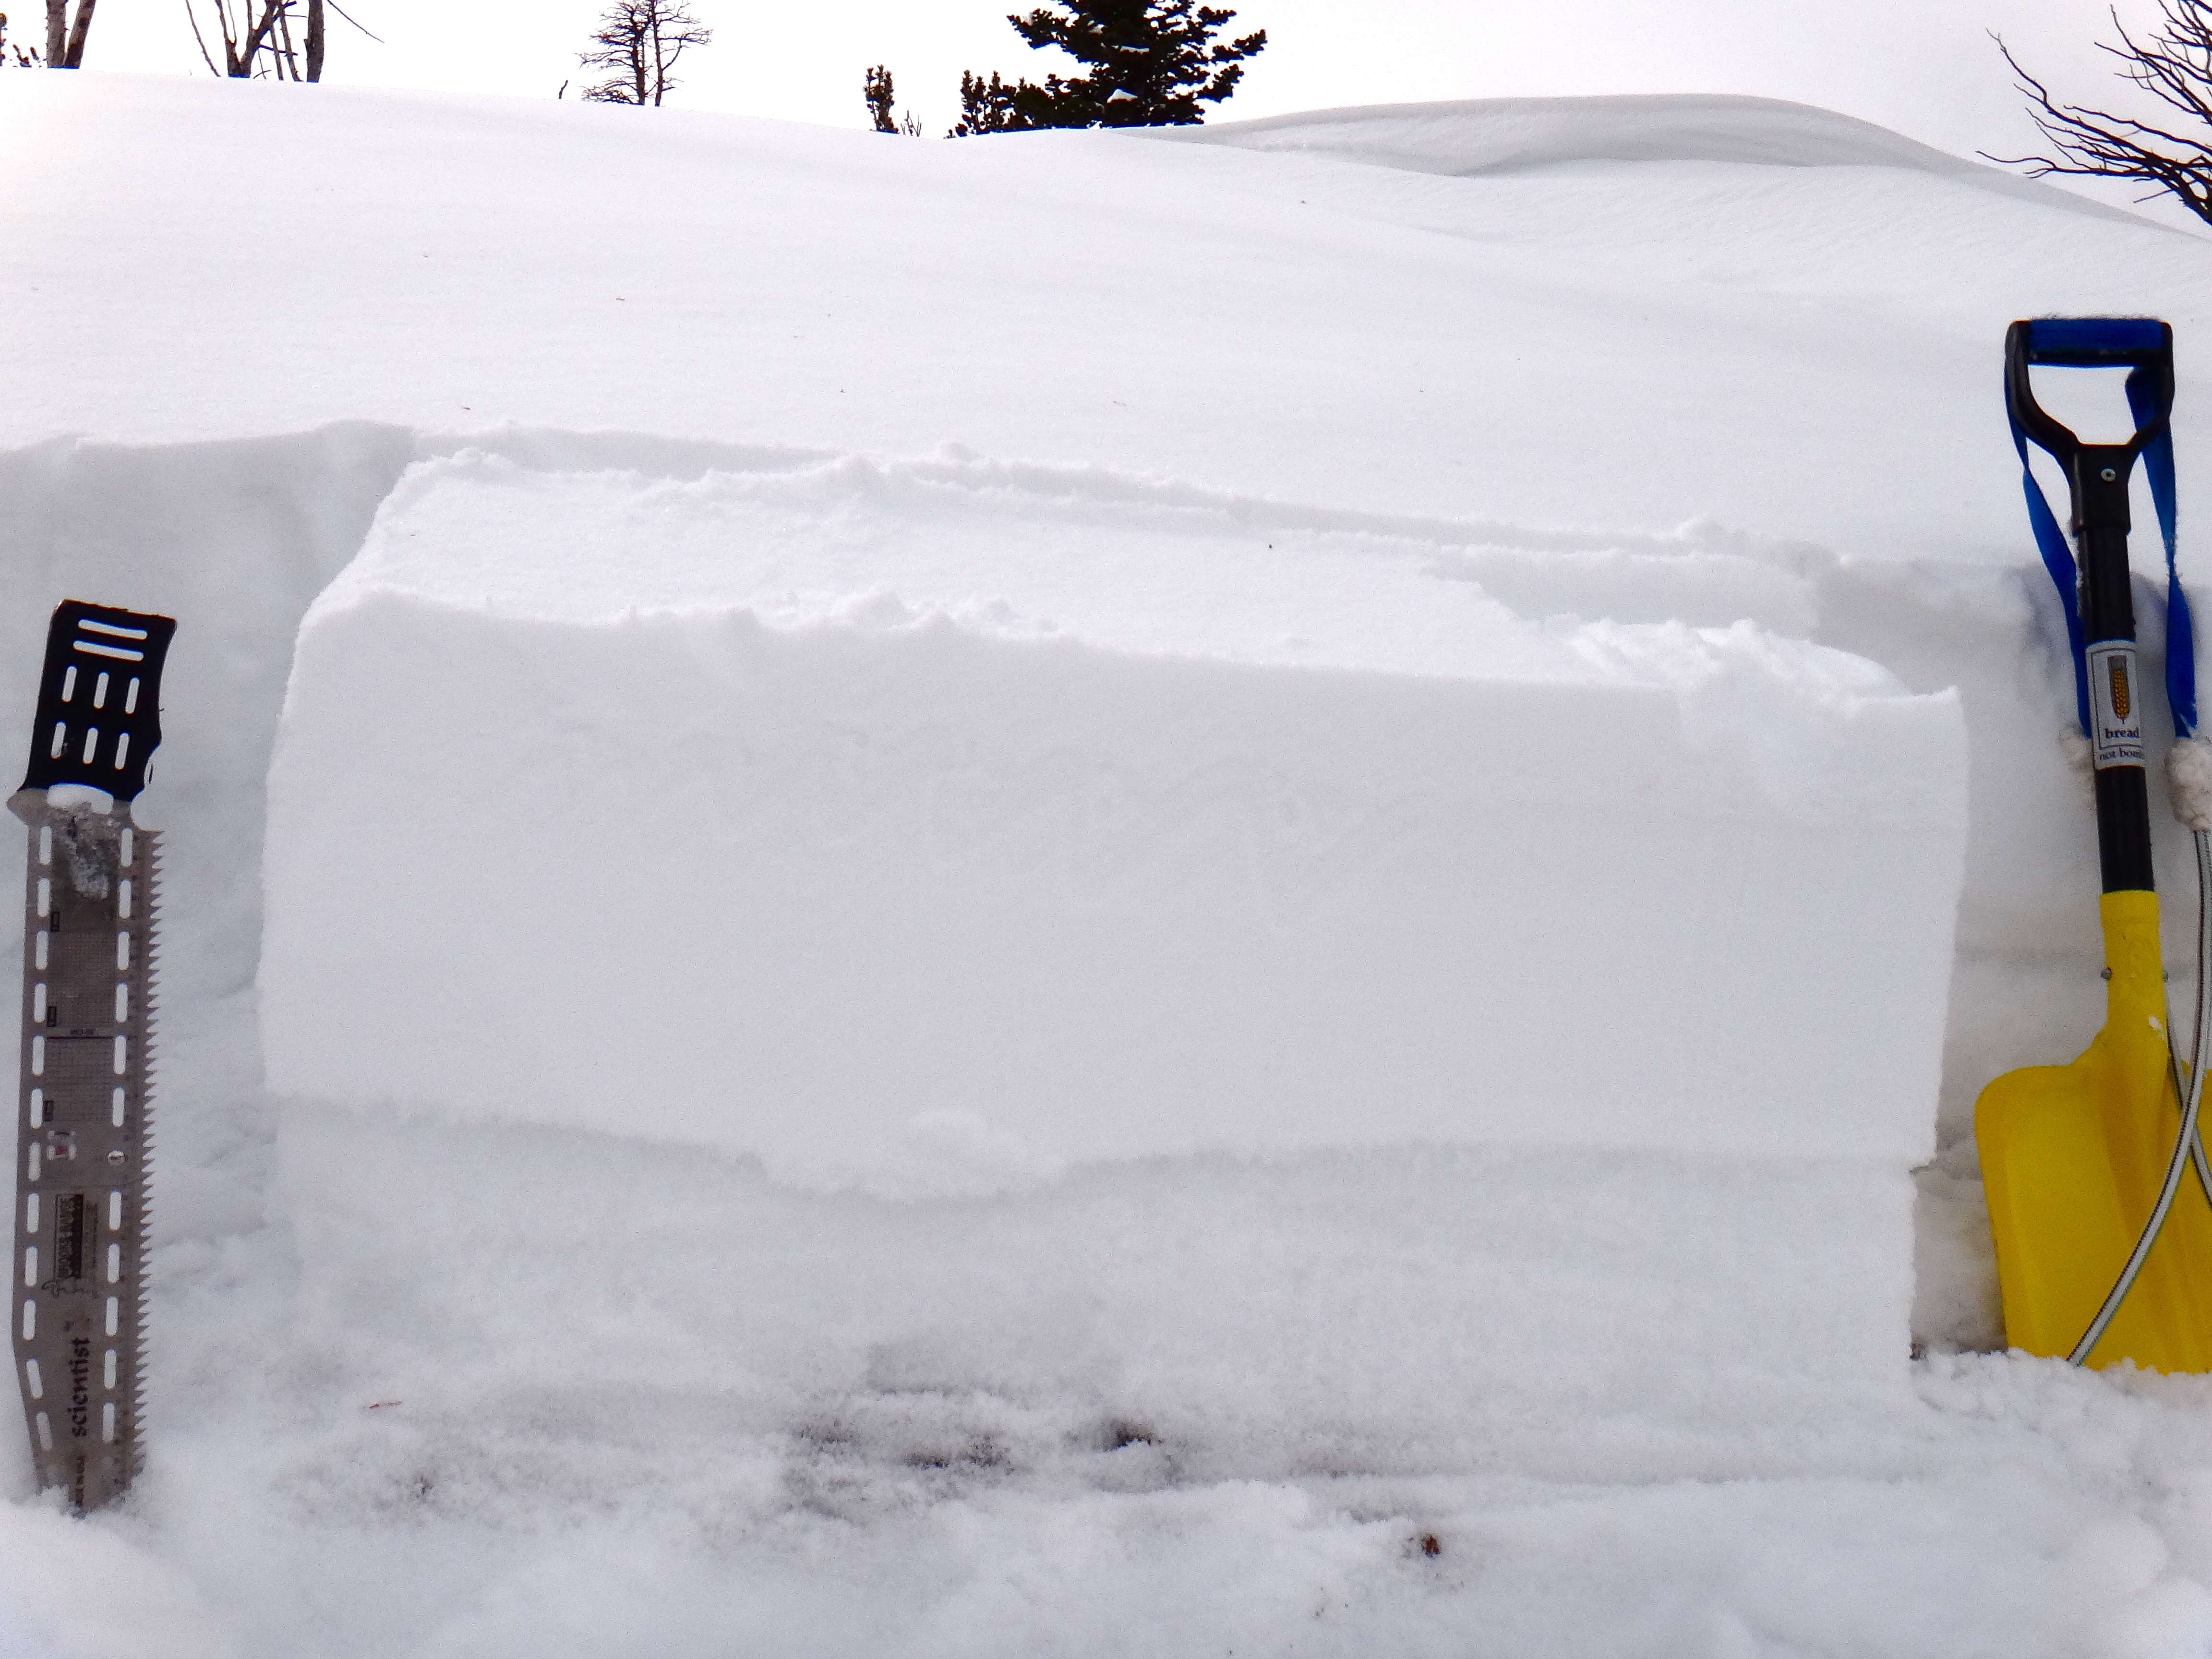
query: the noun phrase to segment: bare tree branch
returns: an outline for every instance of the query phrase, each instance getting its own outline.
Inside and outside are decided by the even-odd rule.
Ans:
[[[375,35],[356,20],[333,0],[326,0],[330,9],[359,32],[379,44],[386,44],[380,37]]]
[[[2120,61],[2120,76],[2187,119],[2179,133],[2130,115],[2058,102],[2043,82],[2023,67],[2000,37],[1992,35],[2029,104],[2028,113],[2055,153],[2008,158],[1982,152],[1990,161],[2027,168],[2030,176],[2100,177],[2144,182],[2155,187],[2142,201],[2169,192],[2206,223],[2212,224],[2212,0],[2160,0],[2161,24],[2144,40],[2131,33],[2113,9],[2111,18],[2120,45],[2095,42],[2100,51]]]
[[[69,0],[46,0],[46,44],[44,54],[18,46],[13,49],[18,67],[33,67],[41,63],[52,69],[74,69],[81,66],[97,0],[77,0],[73,19]]]
[[[286,5],[286,0],[265,0],[263,12],[244,46],[239,60],[240,67],[233,70],[236,74],[252,74],[254,58],[267,46],[280,10]]]
[[[671,71],[686,49],[710,43],[713,31],[690,14],[685,0],[615,0],[605,9],[592,37],[592,49],[578,56],[585,68],[611,70],[608,78],[583,89],[582,97],[590,101],[659,106],[679,84]]]
[[[203,57],[212,75],[220,75],[200,31],[197,11],[191,0],[185,0],[185,7],[197,43]]]
[[[325,10],[333,10],[362,33],[378,40],[331,0],[185,0],[186,13],[202,58],[212,73],[230,78],[257,78],[272,76],[278,80],[319,82],[325,62],[327,39]],[[210,33],[219,33],[222,47],[220,63],[210,48]],[[214,26],[214,31],[203,30],[202,11]],[[295,21],[303,21],[303,31],[295,31]],[[80,6],[88,6],[93,0],[79,0]],[[296,15],[304,4],[304,20]]]
[[[77,0],[76,15],[69,33],[65,67],[74,69],[81,66],[88,32],[97,0]]]

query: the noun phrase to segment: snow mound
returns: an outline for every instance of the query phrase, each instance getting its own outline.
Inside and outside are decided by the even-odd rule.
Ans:
[[[1626,94],[1599,97],[1532,97],[1354,106],[1215,124],[1159,136],[1264,150],[1316,151],[1406,170],[1456,176],[1547,167],[1585,161],[1714,161],[1789,167],[1884,166],[1949,174],[1989,171],[1881,126],[1827,109],[1779,100],[1728,94]]]
[[[679,483],[535,471],[467,454],[422,466],[389,499],[362,556],[307,616],[272,773],[263,1012],[271,1082],[289,1093],[350,1104],[394,1103],[720,1146],[809,1181],[1001,1182],[1093,1158],[1423,1140],[1880,1158],[1901,1169],[1929,1154],[1964,831],[1962,724],[1953,696],[1914,696],[1866,660],[1738,624],[1529,623],[1482,591],[1479,551],[1375,532],[1255,528],[1204,508],[1116,501],[1070,474],[1048,495],[986,465],[862,464]]]
[[[1959,179],[2044,204],[2141,223],[2135,216],[1946,153],[1869,122],[1826,109],[1785,100],[1730,94],[1623,94],[1595,97],[1531,97],[1346,107],[1163,131],[1156,136],[1266,151],[1311,153],[1410,172],[1461,177],[1521,173],[1589,163],[1717,162],[1782,167],[1887,167]]]
[[[1342,152],[1252,149],[1236,123],[1171,143],[1101,131],[1012,134],[946,144],[665,110],[646,122],[601,106],[88,74],[16,77],[0,102],[0,152],[34,155],[67,132],[76,165],[12,180],[0,278],[63,309],[11,342],[18,398],[0,402],[0,444],[75,432],[162,443],[298,430],[368,417],[419,432],[606,428],[836,453],[920,454],[953,437],[983,453],[1184,479],[1253,497],[1540,526],[1674,525],[1701,517],[1850,554],[2014,562],[2028,554],[1993,366],[2007,322],[2022,314],[2158,310],[2192,352],[2209,295],[2198,240],[2126,215],[2088,222],[2078,198],[1984,169],[1589,162],[1454,179],[1360,165]],[[1335,143],[1407,118],[1481,130],[1479,105],[1284,124],[1281,143]],[[1674,100],[1562,101],[1542,155],[1571,153],[1572,135]],[[1839,117],[1747,101],[1753,116],[1856,133],[1877,152],[1926,155]],[[2177,411],[2183,466],[2212,446],[2187,406]],[[1461,155],[1439,137],[1439,168],[1518,154],[1504,139]],[[234,156],[258,156],[260,189],[235,189]],[[157,249],[170,280],[152,285],[139,249]]]

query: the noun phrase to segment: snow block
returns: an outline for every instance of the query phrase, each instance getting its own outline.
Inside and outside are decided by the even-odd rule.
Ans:
[[[535,472],[467,454],[421,466],[386,503],[362,555],[304,622],[270,783],[263,1020],[270,1082],[292,1095],[574,1127],[758,1155],[786,1180],[905,1194],[988,1190],[1047,1178],[1079,1159],[1423,1141],[1919,1161],[1929,1152],[1963,836],[1963,737],[1952,697],[1911,696],[1874,665],[1753,628],[1530,623],[1489,598],[1439,543],[1405,534],[1255,525],[1239,508],[1094,475],[1036,476],[961,459],[669,482]]]

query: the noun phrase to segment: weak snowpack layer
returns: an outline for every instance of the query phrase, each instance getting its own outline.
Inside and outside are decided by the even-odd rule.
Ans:
[[[76,276],[22,364],[46,401],[19,430],[173,439],[383,417],[295,439],[139,447],[48,442],[4,457],[0,721],[27,714],[38,623],[54,593],[83,589],[184,615],[154,809],[171,849],[155,1464],[131,1511],[77,1527],[21,1498],[0,1511],[0,1649],[35,1654],[958,1653],[2190,1653],[2208,1628],[2207,1399],[2197,1381],[2101,1377],[1948,1348],[1991,1340],[1964,1111],[1989,1070],[2069,1053],[2096,1016],[2087,815],[2057,741],[2065,680],[2028,578],[1988,368],[2003,319],[2044,308],[2204,310],[2188,240],[1898,167],[1674,161],[1484,179],[1094,135],[934,147],[695,118],[617,128],[591,112],[52,77],[0,110],[87,147],[70,191],[14,175],[0,260],[32,286]],[[590,1129],[265,1094],[258,1061],[259,805],[297,621],[369,536],[517,495],[633,515],[676,502],[646,557],[587,570],[526,617],[511,586],[412,598],[387,644],[506,649],[517,678],[572,667],[579,636],[664,640],[700,679],[793,642],[1209,669],[1272,696],[1303,676],[1449,698],[1470,688],[1334,613],[1299,627],[1347,661],[1300,663],[1279,629],[1170,641],[1055,592],[1048,634],[1033,588],[951,598],[911,578],[711,617],[651,583],[712,502],[831,487],[860,506],[817,514],[814,549],[933,479],[969,503],[996,489],[1054,533],[1205,520],[1212,563],[1279,531],[1310,554],[1425,543],[1429,581],[1498,603],[1494,645],[1525,689],[1584,641],[1644,631],[1778,681],[1844,652],[1843,690],[1911,710],[1956,686],[1969,742],[1970,813],[1934,1178],[1921,1187],[1921,1364],[1903,1361],[1906,1196],[1896,1162],[1576,1145],[1203,1152],[994,1171],[966,1123],[939,1115],[903,1168],[939,1194],[893,1200],[625,1130],[623,1097]],[[342,212],[284,201],[287,234],[256,257],[251,364],[222,342],[230,270],[291,181],[313,176]],[[1694,673],[1650,660],[1613,668],[1624,697],[1666,688],[1681,741]],[[930,453],[946,437],[1048,465],[845,460]],[[252,131],[260,187],[200,210]],[[94,1620],[52,1592],[82,1571],[113,1589]],[[472,662],[425,648],[432,684],[469,684]],[[1173,325],[1127,297],[1183,290]],[[608,592],[635,581],[636,617],[605,621]],[[343,645],[343,587],[312,630]],[[465,787],[426,810],[485,811]]]

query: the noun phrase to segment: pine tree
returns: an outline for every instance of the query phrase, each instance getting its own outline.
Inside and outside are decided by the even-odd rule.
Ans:
[[[868,69],[864,75],[864,100],[871,116],[872,129],[880,133],[921,137],[921,127],[911,112],[902,117],[896,112],[896,93],[893,75],[887,66],[879,64]]]
[[[882,133],[896,134],[898,130],[894,113],[896,97],[893,77],[886,64],[868,68],[864,77],[864,100],[870,112],[873,131]]]
[[[1197,0],[1054,0],[1054,3],[1007,20],[1033,49],[1057,46],[1089,68],[1088,74],[1071,79],[1048,74],[1042,84],[964,73],[961,83],[962,116],[950,136],[1050,127],[1125,126],[1199,124],[1205,117],[1200,107],[1231,97],[1243,74],[1243,62],[1257,55],[1267,44],[1265,30],[1224,42],[1213,38],[1237,15],[1231,9],[1200,5]]]

